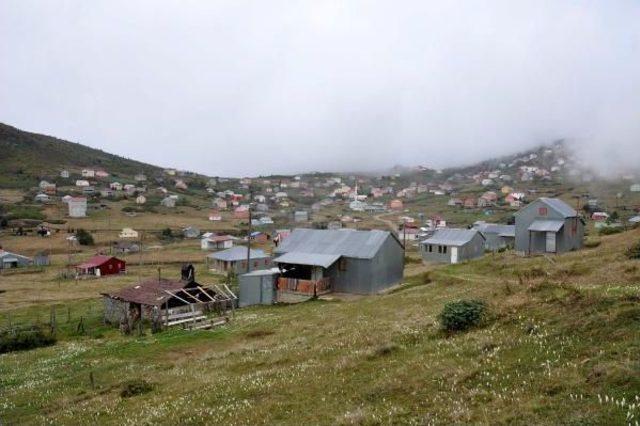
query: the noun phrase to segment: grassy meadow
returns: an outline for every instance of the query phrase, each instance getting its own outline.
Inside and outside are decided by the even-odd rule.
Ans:
[[[640,413],[640,366],[637,355],[640,348],[640,262],[625,258],[625,249],[640,239],[640,229],[602,238],[597,247],[557,257],[520,258],[509,252],[486,256],[480,260],[452,266],[425,266],[418,262],[408,262],[403,284],[384,295],[312,301],[294,305],[256,307],[237,310],[230,324],[210,331],[172,331],[123,337],[118,331],[102,325],[99,292],[135,281],[135,275],[153,274],[154,265],[133,266],[128,276],[98,280],[57,282],[51,270],[0,276],[0,325],[34,320],[46,325],[55,306],[59,340],[55,346],[0,355],[0,421],[10,424],[443,424],[634,424]],[[438,325],[438,315],[446,302],[463,298],[484,300],[490,309],[482,325],[465,333],[445,334]],[[133,396],[122,393],[132,381],[150,385]],[[169,251],[202,258],[200,251],[183,249]],[[218,278],[203,272],[196,276],[205,284]],[[78,330],[79,316],[83,317],[83,330]]]

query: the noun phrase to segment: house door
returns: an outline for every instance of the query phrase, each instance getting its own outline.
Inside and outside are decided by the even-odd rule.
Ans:
[[[555,253],[556,251],[556,233],[554,232],[547,232],[546,235],[546,252],[551,253]]]
[[[458,263],[458,247],[451,247],[451,263],[456,264],[454,263]]]

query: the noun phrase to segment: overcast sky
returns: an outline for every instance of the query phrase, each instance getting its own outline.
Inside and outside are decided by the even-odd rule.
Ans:
[[[374,170],[398,164],[442,166],[457,165],[515,151],[560,138],[576,139],[590,161],[611,168],[640,162],[640,1],[513,1],[404,1],[344,0],[114,1],[0,0],[0,121],[26,130],[45,133],[151,163],[188,169],[212,175],[250,175],[318,170]]]

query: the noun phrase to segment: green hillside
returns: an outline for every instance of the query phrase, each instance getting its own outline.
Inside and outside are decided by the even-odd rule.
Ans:
[[[158,167],[125,158],[79,144],[44,135],[23,131],[8,125],[0,123],[0,188],[26,188],[36,185],[41,178],[52,178],[58,175],[61,170],[78,171],[85,167],[101,168],[112,174],[123,176],[131,176],[142,171],[149,176],[162,171]]]
[[[130,338],[102,325],[98,300],[77,300],[71,309],[73,320],[64,322],[65,308],[60,308],[60,342],[52,347],[0,355],[0,419],[26,424],[360,424],[464,424],[573,425],[634,424],[640,413],[640,365],[638,361],[640,313],[638,290],[640,262],[626,257],[627,247],[640,241],[640,229],[604,238],[598,247],[551,258],[521,258],[509,252],[458,265],[434,267],[426,277],[424,267],[411,262],[407,267],[405,284],[391,294],[336,301],[318,301],[292,305],[239,309],[229,324],[213,331],[186,332],[176,331]],[[476,298],[489,304],[485,323],[469,331],[451,334],[440,331],[438,316],[447,301]],[[9,311],[13,322],[40,316],[44,322],[51,311],[46,305]],[[132,382],[147,385],[134,397],[122,392]],[[87,332],[77,334],[77,314],[84,315]],[[59,287],[52,279],[39,284],[40,292]]]

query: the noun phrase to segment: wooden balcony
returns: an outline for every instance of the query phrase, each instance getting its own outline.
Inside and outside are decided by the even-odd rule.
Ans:
[[[307,280],[294,278],[278,277],[277,287],[279,291],[301,294],[312,296],[325,294],[331,292],[330,277],[324,277],[319,280]]]

